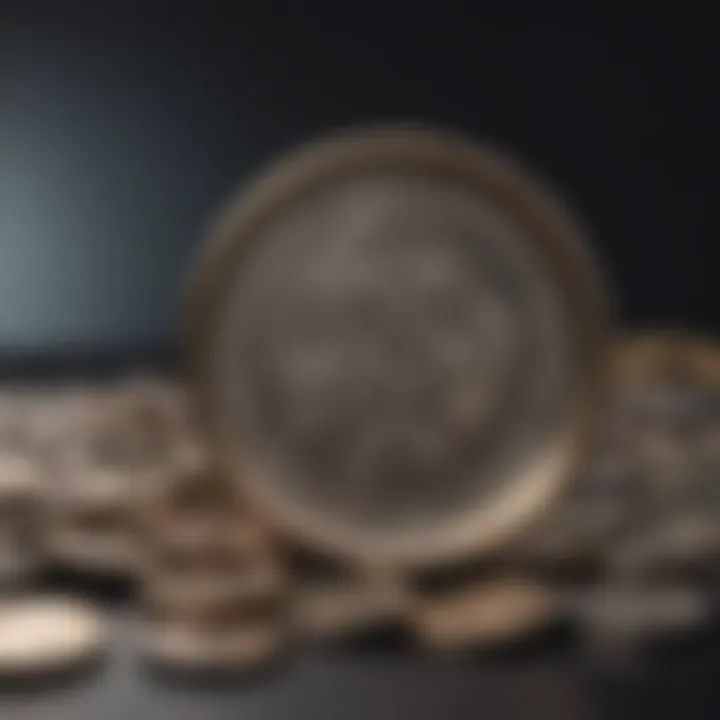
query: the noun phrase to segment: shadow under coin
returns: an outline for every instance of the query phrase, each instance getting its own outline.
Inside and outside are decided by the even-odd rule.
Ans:
[[[13,672],[6,672],[0,675],[0,700],[7,698],[17,699],[29,696],[35,697],[41,694],[53,694],[74,689],[96,681],[105,671],[109,664],[109,659],[103,656],[89,659],[80,664],[75,664],[71,667],[44,671],[37,671],[25,673],[20,670]]]

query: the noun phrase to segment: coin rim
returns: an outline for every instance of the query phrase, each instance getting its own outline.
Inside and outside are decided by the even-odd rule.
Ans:
[[[553,503],[580,462],[606,393],[606,359],[610,347],[614,314],[606,282],[581,230],[562,202],[513,161],[489,147],[451,131],[406,125],[383,126],[346,130],[309,144],[280,160],[249,188],[241,188],[211,227],[187,295],[183,344],[186,378],[190,388],[190,409],[201,431],[216,451],[226,472],[237,479],[255,510],[295,540],[371,565],[414,566],[488,552],[517,534]],[[348,529],[320,514],[296,506],[281,494],[267,489],[260,479],[231,467],[213,420],[211,350],[224,299],[233,280],[233,270],[246,258],[261,225],[309,192],[336,179],[369,170],[429,174],[454,181],[487,198],[524,226],[544,257],[566,307],[570,322],[570,341],[580,370],[565,425],[548,447],[545,466],[524,474],[527,480],[512,483],[513,492],[502,493],[498,501],[427,532],[398,533],[393,537]]]

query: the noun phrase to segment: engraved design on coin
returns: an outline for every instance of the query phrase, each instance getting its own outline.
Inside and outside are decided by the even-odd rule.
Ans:
[[[212,355],[215,360],[213,395],[220,421],[241,462],[283,496],[331,521],[378,536],[441,524],[487,500],[558,428],[575,375],[568,347],[568,319],[539,252],[519,225],[464,187],[430,177],[369,173],[314,190],[267,224],[253,244],[253,252],[234,276]]]

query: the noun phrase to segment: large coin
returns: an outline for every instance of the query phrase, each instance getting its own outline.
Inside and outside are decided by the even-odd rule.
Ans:
[[[625,535],[616,534],[607,544],[608,563],[613,571],[633,575],[674,575],[713,569],[720,554],[720,535],[717,530],[720,468],[717,439],[720,435],[720,347],[715,339],[688,332],[655,331],[636,335],[621,345],[617,354],[617,391],[613,409],[609,415],[599,457],[631,468],[624,491],[627,508],[633,519]],[[598,462],[589,464],[586,474],[591,476]],[[586,495],[588,503],[598,496]]]
[[[339,136],[315,145],[282,163],[228,209],[215,230],[192,297],[189,352],[199,414],[234,478],[279,524],[313,543],[371,562],[423,562],[485,549],[522,527],[557,495],[575,464],[596,399],[605,341],[606,316],[602,288],[579,233],[562,208],[506,159],[462,139],[421,130],[389,130]]]

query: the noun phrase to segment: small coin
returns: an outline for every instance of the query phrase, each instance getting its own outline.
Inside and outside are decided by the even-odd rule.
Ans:
[[[146,655],[150,661],[167,669],[197,672],[254,669],[265,665],[274,659],[283,645],[284,637],[280,628],[275,623],[249,623],[243,626],[212,630],[188,623],[162,622],[154,623],[147,633]]]
[[[101,615],[85,602],[57,597],[38,597],[34,598],[13,598],[0,601],[0,675],[22,676],[69,670],[99,656],[106,647],[108,634],[105,622]]]
[[[535,632],[550,625],[557,616],[558,608],[557,598],[551,588],[533,581],[505,579],[480,584],[449,592],[444,596],[420,600],[411,615],[410,622],[416,636],[427,647],[437,650],[453,650],[477,647],[491,647],[504,645],[527,638]]]

